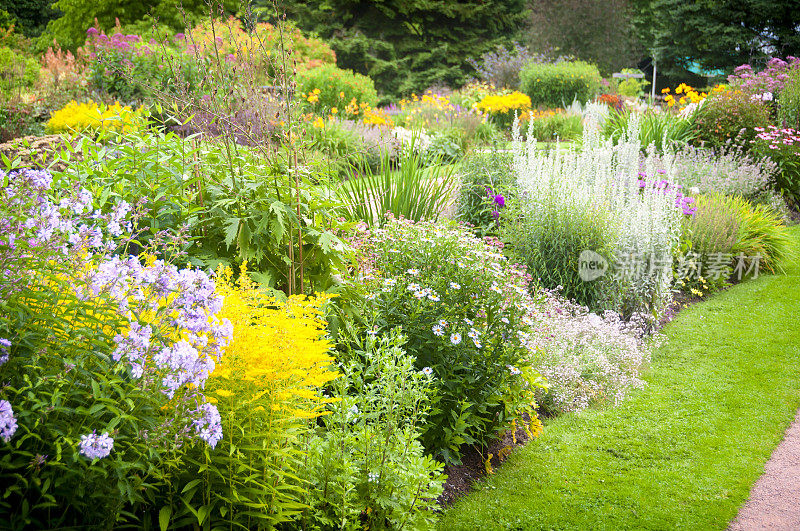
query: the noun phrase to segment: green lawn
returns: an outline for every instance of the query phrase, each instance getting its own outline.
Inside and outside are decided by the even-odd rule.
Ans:
[[[649,385],[618,406],[562,416],[547,424],[542,437],[514,453],[491,477],[444,514],[439,527],[444,530],[480,529],[723,529],[734,518],[800,404],[800,266],[789,264],[785,275],[767,276],[741,284],[683,312],[663,330],[669,341],[655,353],[652,366],[645,378]],[[800,251],[800,227],[793,227],[795,249]]]

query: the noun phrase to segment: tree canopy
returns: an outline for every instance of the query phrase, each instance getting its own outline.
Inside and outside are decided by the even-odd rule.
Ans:
[[[372,77],[382,94],[398,95],[423,90],[434,85],[461,86],[473,73],[466,60],[517,38],[526,18],[526,0],[311,0],[306,2],[293,0],[286,5],[287,14],[302,28],[313,31],[325,38],[336,52],[338,65]]]
[[[690,2],[679,0],[633,0],[635,11],[633,21],[643,45],[654,54],[658,61],[658,69],[667,75],[679,78],[688,72],[702,70],[710,73],[716,70],[730,72],[737,66],[745,63],[758,64],[770,56],[800,55],[800,0],[789,0],[778,2],[770,0],[701,0]]]

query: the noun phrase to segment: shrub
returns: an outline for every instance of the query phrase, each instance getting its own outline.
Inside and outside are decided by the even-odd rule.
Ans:
[[[476,108],[480,111],[489,114],[495,122],[501,128],[509,128],[512,124],[515,118],[530,110],[531,104],[530,98],[526,95],[517,91],[508,94],[488,95],[476,104]]]
[[[758,134],[752,144],[756,153],[774,162],[779,170],[774,174],[774,189],[780,193],[791,203],[796,206],[800,206],[800,131],[792,129],[779,129],[773,125],[766,128],[758,127],[754,131]]]
[[[686,144],[696,137],[697,133],[691,121],[678,115],[667,112],[654,112],[650,111],[636,117],[640,121],[639,130],[639,142],[644,150],[653,144],[658,152],[662,152],[672,144]],[[611,113],[605,121],[603,128],[604,135],[616,142],[625,136],[628,129],[631,116],[635,111],[624,110]]]
[[[464,159],[461,165],[461,184],[459,192],[457,216],[459,220],[470,225],[479,237],[495,234],[509,194],[513,192],[514,186],[512,165],[513,159],[512,154],[495,150],[482,153],[473,153]]]
[[[581,147],[575,150],[563,149],[541,152],[529,134],[527,142],[518,141],[514,157],[514,167],[519,187],[516,215],[508,217],[516,221],[504,232],[521,255],[533,276],[542,278],[543,286],[552,289],[562,285],[566,297],[575,299],[594,310],[608,308],[618,311],[626,318],[639,313],[647,314],[656,321],[670,296],[671,272],[660,264],[671,263],[673,247],[677,241],[684,202],[670,173],[655,175],[655,155],[651,150],[643,164],[640,160],[638,120],[633,120],[623,141],[616,145],[601,140],[599,132],[592,127],[585,130]],[[615,271],[584,282],[579,269],[589,261],[600,263],[619,260]],[[591,261],[581,256],[584,251],[594,251]],[[656,180],[647,182],[642,167]],[[649,267],[632,267],[637,263],[651,264]]]
[[[563,61],[552,64],[535,62],[526,64],[520,74],[520,89],[530,97],[532,106],[559,107],[569,105],[574,99],[584,103],[591,99],[599,92],[601,77],[596,66],[580,61]]]
[[[432,375],[435,394],[431,412],[423,429],[422,442],[428,452],[449,462],[459,462],[462,444],[485,446],[499,431],[507,428],[525,412],[532,414],[532,392],[541,384],[526,360],[526,351],[518,333],[527,327],[523,319],[529,300],[526,290],[528,279],[523,272],[511,266],[499,252],[488,247],[465,230],[425,222],[419,223],[390,219],[384,229],[359,233],[354,237],[361,251],[362,276],[375,279],[366,286],[370,293],[360,314],[371,333],[386,333],[400,326],[408,339],[404,349],[415,358],[416,370],[426,370]]]
[[[529,135],[538,140],[547,142],[556,140],[567,141],[580,139],[583,132],[583,120],[581,114],[574,114],[570,112],[554,112],[552,113],[540,113],[538,114],[530,113],[521,120],[521,126]]]
[[[127,133],[141,128],[145,125],[144,108],[140,108],[134,111],[130,106],[123,106],[118,103],[108,106],[91,102],[80,104],[73,100],[63,108],[52,113],[47,125],[48,133],[70,133],[74,134],[91,133],[95,134],[104,131],[123,133]]]
[[[645,90],[650,83],[650,82],[643,78],[626,78],[618,83],[616,87],[617,93],[623,96],[634,98],[639,98],[645,96]],[[642,70],[635,69],[623,68],[620,73],[627,74],[643,74]]]
[[[363,75],[340,69],[333,65],[325,65],[300,72],[297,77],[297,90],[302,98],[308,103],[311,110],[319,115],[335,108],[345,117],[356,117],[364,111],[365,107],[375,107],[378,99],[374,84],[371,79]]]
[[[729,195],[741,195],[747,198],[755,198],[767,190],[777,169],[776,165],[768,160],[760,160],[746,154],[741,147],[730,145],[717,152],[710,149],[686,145],[663,162],[662,166],[668,163],[673,165],[677,182],[687,189],[695,189],[693,193],[705,193],[717,192]]]
[[[515,42],[508,48],[500,45],[494,52],[486,52],[481,56],[480,61],[473,59],[468,60],[469,64],[474,68],[480,79],[491,84],[496,87],[517,90],[520,85],[520,71],[531,61],[545,62],[544,55],[532,54],[528,48]]]
[[[529,345],[533,367],[547,379],[547,389],[541,389],[537,393],[542,410],[551,414],[582,410],[590,406],[608,403],[616,405],[624,399],[629,391],[646,385],[639,377],[650,361],[652,340],[646,342],[639,338],[635,327],[620,321],[618,314],[606,311],[602,316],[589,312],[587,308],[564,300],[555,293],[543,291],[540,305],[530,317],[534,324]]]
[[[153,256],[110,255],[112,251],[123,252],[130,238],[131,206],[120,200],[107,215],[94,210],[89,191],[62,185],[50,188],[52,178],[46,171],[25,170],[2,176],[11,184],[0,191],[0,221],[5,235],[0,254],[5,273],[0,279],[0,335],[4,349],[1,371],[5,384],[0,394],[13,408],[17,427],[3,443],[0,482],[9,486],[0,505],[1,519],[12,527],[111,527],[136,523],[144,508],[176,477],[173,465],[186,450],[200,442],[213,448],[223,436],[216,407],[206,401],[202,388],[230,335],[230,323],[216,317],[222,302],[206,274],[196,270],[182,270]]]
[[[323,417],[323,427],[309,442],[308,458],[303,475],[310,483],[306,523],[323,528],[353,528],[357,526],[373,529],[424,529],[434,524],[436,500],[441,493],[444,477],[441,472],[442,465],[425,455],[418,439],[430,409],[430,395],[434,377],[415,368],[415,359],[402,350],[403,338],[395,332],[379,338],[368,336],[365,343],[360,342],[347,352],[341,364],[342,376],[333,382],[333,403],[327,407],[330,414]]]
[[[785,84],[794,71],[800,66],[800,59],[791,56],[787,58],[788,62],[776,57],[771,58],[762,71],[755,73],[751,65],[745,64],[735,68],[733,74],[728,77],[728,81],[732,86],[752,95],[760,95],[769,94],[769,100],[776,99],[783,90]]]
[[[328,401],[318,390],[339,374],[331,370],[333,360],[321,308],[327,297],[291,296],[283,303],[268,295],[250,280],[244,263],[235,281],[230,268],[221,268],[215,278],[217,293],[225,299],[218,316],[231,322],[233,333],[230,343],[208,379],[205,393],[217,404],[224,434],[215,451],[189,452],[184,465],[184,476],[175,485],[167,505],[171,508],[171,523],[177,527],[205,524],[214,527],[269,528],[296,518],[300,513],[306,490],[297,480],[305,466],[305,440],[310,434],[313,420],[322,413]]]
[[[726,286],[733,269],[733,255],[738,243],[739,217],[726,196],[714,192],[698,196],[695,204],[696,210],[695,215],[684,220],[682,242],[675,267],[676,273],[676,286],[683,291],[699,296]]]
[[[39,78],[40,72],[40,68],[36,60],[20,55],[20,53],[6,46],[0,46],[0,94],[4,99],[8,98],[16,91],[26,91],[32,89]]]
[[[753,128],[767,126],[770,122],[769,108],[760,100],[751,99],[750,95],[740,90],[728,90],[720,93],[713,94],[706,99],[703,105],[696,110],[691,118],[697,133],[694,143],[705,142],[716,148],[722,147],[730,141],[738,142],[748,150],[751,141],[755,138],[756,133]]]
[[[197,62],[185,48],[174,47],[169,42],[159,43],[153,40],[145,45],[141,36],[133,34],[114,33],[111,37],[90,27],[87,33],[88,37],[84,50],[89,60],[88,77],[90,85],[102,94],[126,102],[140,102],[159,92],[170,94],[187,92],[195,88],[203,74]]]
[[[788,79],[778,99],[778,121],[781,126],[800,130],[800,68],[795,68],[790,71]]]

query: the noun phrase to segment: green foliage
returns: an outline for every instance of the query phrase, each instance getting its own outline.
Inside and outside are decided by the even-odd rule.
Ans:
[[[15,138],[31,135],[40,135],[44,133],[44,128],[34,106],[12,101],[2,101],[0,104],[0,143],[6,142]]]
[[[411,144],[404,147],[397,164],[393,164],[389,153],[384,153],[378,171],[374,173],[370,167],[364,168],[365,172],[363,176],[349,179],[336,188],[336,193],[345,206],[348,215],[351,220],[359,220],[370,224],[381,223],[386,213],[416,221],[437,219],[450,200],[455,188],[456,180],[452,167],[443,167],[441,158],[428,167],[423,154],[414,149],[415,139]]]
[[[367,168],[374,172],[378,170],[384,157],[388,156],[392,162],[399,156],[400,144],[388,129],[369,126],[356,121],[326,120],[323,127],[317,127],[311,124],[306,128],[314,149],[320,150],[323,156],[315,165],[337,178],[346,178],[352,175],[353,170],[362,173]]]
[[[733,272],[734,252],[738,244],[739,220],[736,210],[730,208],[731,201],[727,196],[713,193],[701,195],[695,198],[696,214],[684,218],[683,227],[682,244],[677,252],[675,267],[676,271],[676,286],[684,292],[703,295],[727,286],[729,278]]]
[[[789,69],[789,78],[783,88],[778,100],[778,122],[781,126],[796,129],[800,129],[800,68]]]
[[[509,243],[514,253],[527,268],[528,272],[544,286],[552,287],[561,286],[560,292],[566,298],[595,310],[603,307],[613,288],[607,275],[590,282],[583,281],[579,274],[579,257],[584,250],[592,250],[610,262],[614,260],[615,252],[616,231],[610,214],[600,209],[577,205],[565,205],[553,202],[539,206],[539,214],[534,222],[530,216],[516,215],[513,202],[500,231],[502,240]]]
[[[15,29],[27,37],[32,38],[38,37],[44,30],[48,22],[58,17],[60,13],[52,7],[53,2],[50,0],[13,0],[0,3],[0,13],[5,12],[9,15],[10,21],[15,25]],[[4,24],[0,15],[0,27],[9,27]]]
[[[86,48],[93,54],[88,67],[88,79],[90,86],[108,98],[128,103],[133,102],[141,102],[159,93],[191,92],[199,82],[203,69],[194,56],[172,46],[158,46],[141,44],[142,39],[137,35],[128,35],[116,34],[110,38],[102,33],[88,40]],[[139,44],[130,44],[126,38],[135,38]]]
[[[521,341],[519,332],[526,329],[524,318],[530,306],[525,275],[506,261],[503,256],[463,229],[425,222],[416,224],[403,220],[391,220],[379,231],[357,234],[358,238],[366,238],[361,247],[366,267],[361,273],[376,279],[367,286],[370,292],[359,314],[370,333],[385,333],[400,326],[407,337],[406,351],[415,357],[416,369],[431,372],[436,392],[431,412],[423,429],[422,440],[427,452],[448,462],[459,462],[462,445],[486,446],[497,434],[534,407],[533,391],[542,385],[541,379],[530,367],[527,350]]]
[[[716,148],[721,147],[731,140],[747,148],[756,136],[755,127],[765,127],[770,124],[770,114],[768,106],[763,101],[751,99],[749,94],[739,91],[726,90],[720,93],[713,94],[706,98],[702,106],[693,113],[692,121],[697,131],[696,143],[704,142]]]
[[[599,92],[601,79],[597,67],[582,61],[562,61],[555,63],[546,63],[532,62],[527,64],[520,73],[520,90],[530,97],[532,106],[543,106],[553,108],[565,106],[577,100],[584,104]]]
[[[674,84],[684,81],[699,87],[708,82],[704,74],[731,73],[736,66],[768,58],[773,49],[782,55],[800,55],[800,37],[796,29],[798,21],[798,2],[774,2],[770,0],[755,0],[745,3],[735,0],[707,0],[689,3],[678,0],[631,0],[635,13],[632,18],[641,42],[651,48],[657,60],[659,78]]]
[[[535,138],[541,141],[566,140],[577,140],[581,138],[583,133],[583,120],[581,114],[574,114],[570,112],[557,112],[552,114],[548,113],[542,116],[530,119],[530,123],[521,127],[526,134],[530,134]]]
[[[496,234],[498,227],[498,218],[501,214],[501,208],[492,196],[499,194],[503,196],[504,205],[514,188],[514,176],[512,167],[513,159],[511,153],[494,150],[484,153],[472,153],[463,160],[460,166],[461,185],[459,189],[458,208],[458,220],[470,224],[479,237]]]
[[[670,112],[647,112],[638,117],[640,121],[639,138],[642,149],[645,150],[653,144],[658,152],[662,152],[669,146],[686,145],[698,136],[697,132],[692,121]],[[616,143],[625,137],[633,111],[624,111],[612,111],[606,119],[603,126],[603,133],[606,137],[610,138]]]
[[[404,339],[395,330],[379,338],[368,336],[365,341],[360,340],[351,325],[351,339],[355,341],[342,357],[341,370],[343,374],[333,382],[333,397],[338,400],[329,406],[329,414],[322,417],[324,426],[310,442],[304,477],[310,482],[307,517],[308,523],[326,529],[348,529],[360,526],[372,529],[423,529],[431,526],[435,518],[436,500],[441,493],[444,480],[442,465],[426,455],[419,441],[421,427],[426,422],[431,403],[432,379],[415,368],[415,359],[402,350]]]
[[[6,46],[0,46],[0,96],[7,100],[15,91],[31,89],[39,78],[40,70],[38,62],[34,59],[23,56],[18,52]]]
[[[643,78],[628,78],[623,80],[616,85],[616,92],[621,95],[633,98],[639,98],[645,96],[645,90],[649,84],[651,83]],[[623,68],[620,73],[627,74],[643,74],[643,71],[637,69]]]
[[[51,45],[54,39],[61,47],[74,51],[85,42],[87,29],[94,26],[96,19],[101,30],[108,31],[115,27],[118,20],[122,26],[138,24],[137,30],[152,28],[153,22],[157,20],[160,27],[173,31],[181,32],[186,30],[187,25],[191,27],[209,14],[209,7],[204,0],[188,0],[181,3],[181,9],[176,9],[175,3],[170,0],[147,0],[143,2],[127,0],[57,0],[52,6],[63,14],[49,22],[45,31],[39,39],[39,46],[43,49]],[[235,12],[238,8],[238,3],[231,0],[223,0],[219,2],[212,2],[215,14],[219,10],[219,14]]]
[[[328,41],[337,54],[337,65],[368,76],[373,79],[379,92],[385,97],[396,97],[402,94],[419,93],[434,85],[462,86],[473,73],[466,59],[493,49],[499,44],[509,44],[526,18],[523,0],[502,0],[488,4],[479,0],[467,0],[454,3],[419,0],[391,0],[387,2],[372,0],[356,3],[345,0],[313,0],[309,2],[289,1],[285,5],[289,18],[298,21],[303,29],[315,32]]]
[[[335,205],[325,198],[322,190],[303,175],[300,180],[301,194],[299,206],[294,203],[293,181],[288,178],[288,170],[278,161],[270,163],[253,150],[241,147],[231,152],[219,145],[199,142],[194,138],[185,141],[175,135],[145,132],[127,134],[100,147],[85,139],[82,144],[83,160],[73,163],[70,172],[88,189],[97,193],[101,203],[107,198],[117,196],[134,204],[147,197],[146,216],[140,221],[143,231],[141,239],[148,241],[163,229],[175,234],[183,231],[188,237],[188,261],[198,266],[215,269],[220,264],[234,265],[245,259],[261,284],[285,290],[293,271],[289,257],[290,240],[301,226],[304,250],[305,282],[317,290],[324,290],[332,284],[331,274],[346,260],[345,247],[335,234]]]
[[[310,106],[313,112],[322,113],[335,107],[341,112],[356,115],[362,110],[359,105],[363,103],[373,107],[378,103],[378,96],[373,82],[369,77],[339,68],[330,64],[299,72],[297,76],[297,90]],[[355,100],[354,113],[346,109]],[[315,92],[316,88],[320,92]]]

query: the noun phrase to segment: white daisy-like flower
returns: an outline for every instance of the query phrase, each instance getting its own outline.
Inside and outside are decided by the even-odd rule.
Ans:
[[[433,374],[433,369],[430,367],[426,367],[422,369],[422,373],[426,375],[427,376],[432,376]]]
[[[473,321],[467,318],[464,318],[464,322],[469,325],[471,326],[475,323]]]
[[[504,317],[502,319],[501,317],[501,322],[503,322],[505,324],[509,324],[509,322],[508,318]]]
[[[473,328],[467,333],[468,337],[474,340],[480,337],[480,332],[477,330]]]
[[[456,332],[456,333],[451,334],[450,338],[451,344],[456,345],[460,344],[462,339],[461,334]]]
[[[451,289],[453,289],[457,290],[461,288],[460,284],[459,284],[455,282],[450,282],[449,286],[450,286]]]
[[[512,375],[516,375],[521,374],[521,371],[517,368],[511,365],[507,365],[507,367]]]
[[[473,339],[473,342],[477,349],[478,347],[478,349],[482,348],[482,344],[477,339]]]
[[[407,287],[408,290],[411,291],[419,291],[422,289],[420,285],[415,283],[410,283]]]
[[[419,275],[419,270],[412,268],[413,269],[409,269],[405,272],[411,275],[415,276]]]
[[[441,326],[444,327],[445,327],[449,324],[448,323],[446,320],[442,319],[437,323]]]
[[[396,279],[392,278],[386,278],[383,283],[387,286],[394,286],[396,283]]]
[[[431,291],[428,295],[428,297],[431,301],[436,302],[440,301],[440,298],[437,292],[431,290]]]
[[[414,297],[418,299],[422,299],[426,297],[427,295],[427,293],[423,290],[419,290],[421,291],[417,291],[414,293]]]
[[[436,325],[432,327],[432,331],[435,335],[440,337],[444,335],[444,328],[440,325]]]

